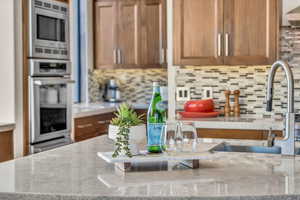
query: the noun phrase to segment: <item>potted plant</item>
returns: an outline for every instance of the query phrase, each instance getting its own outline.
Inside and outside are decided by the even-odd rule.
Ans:
[[[115,150],[112,157],[122,156],[126,156],[131,157],[134,155],[139,153],[138,145],[146,139],[146,127],[142,119],[144,115],[138,115],[131,107],[126,104],[121,104],[118,109],[116,113],[116,117],[112,119],[109,128],[109,138],[115,140]]]

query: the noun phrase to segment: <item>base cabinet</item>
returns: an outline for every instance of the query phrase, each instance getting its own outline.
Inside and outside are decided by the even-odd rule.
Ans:
[[[103,135],[108,133],[108,129],[110,122],[113,117],[113,113],[108,113],[106,114],[96,115],[79,118],[75,118],[74,120],[74,124],[73,139],[75,142],[79,142],[84,140]]]
[[[197,129],[198,137],[201,138],[207,138],[226,139],[235,139],[254,140],[266,140],[268,137],[268,131],[266,130],[250,130],[224,129]],[[282,131],[273,131],[272,134],[273,132],[276,136],[277,137],[282,137],[283,134]]]
[[[108,134],[108,129],[112,118],[115,117],[114,113],[104,113],[106,114],[102,114],[89,116],[79,118],[75,118],[73,122],[73,130],[72,137],[74,142],[79,142],[88,139],[106,134]],[[147,110],[143,109],[136,109],[137,114],[139,115],[143,114],[143,118],[145,124],[147,120],[146,118]]]
[[[12,130],[10,131],[0,132],[0,162],[11,160],[14,158],[13,143],[13,132]]]

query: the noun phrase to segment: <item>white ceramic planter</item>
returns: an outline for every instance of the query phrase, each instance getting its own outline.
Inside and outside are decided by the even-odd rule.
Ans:
[[[146,127],[143,123],[142,125],[136,126],[134,126],[130,128],[129,139],[129,147],[132,154],[138,154],[140,150],[139,148],[139,144],[145,143],[146,137]],[[117,136],[118,131],[119,132],[119,126],[109,125],[109,130],[108,137],[113,140],[115,141]]]

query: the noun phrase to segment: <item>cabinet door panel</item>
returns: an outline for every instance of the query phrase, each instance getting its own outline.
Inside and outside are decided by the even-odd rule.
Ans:
[[[122,0],[120,1],[119,2],[119,6],[118,29],[118,46],[120,51],[119,56],[122,65],[137,65],[139,62],[139,14],[139,1],[137,0]]]
[[[145,65],[158,66],[166,63],[166,0],[143,0],[141,7],[141,41],[140,45],[141,53],[141,64]]]
[[[277,12],[278,2],[277,0],[225,0],[224,6],[225,14],[224,34],[228,33],[228,56],[225,54],[225,64],[271,64],[276,60],[277,52],[278,29],[279,29]]]
[[[220,38],[218,43],[218,34],[223,34],[223,0],[174,0],[174,63],[177,65],[206,65],[223,64],[223,59],[221,49],[221,45],[218,45],[222,38]]]
[[[109,1],[107,0],[105,1],[99,1],[95,2],[95,10],[94,14],[95,24],[94,22],[95,30],[94,36],[95,44],[95,66],[98,68],[102,68],[106,66],[110,66],[116,64],[116,31],[117,9],[117,2],[113,0]]]

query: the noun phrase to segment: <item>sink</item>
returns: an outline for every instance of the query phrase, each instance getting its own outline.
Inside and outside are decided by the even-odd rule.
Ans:
[[[234,145],[230,145],[225,143],[221,143],[223,144],[218,145],[212,149],[211,150],[211,151],[224,152],[239,152],[252,153],[256,153],[273,154],[281,154],[281,147],[276,147],[278,146],[273,147],[255,146],[246,146]],[[297,155],[299,152],[300,151],[297,151]]]
[[[258,146],[246,146],[236,145],[232,145],[225,143],[221,143],[223,144],[218,145],[210,150],[210,151],[214,152],[230,152],[249,153],[254,153],[271,154],[281,154],[281,147],[276,146],[272,147]],[[300,155],[300,149],[298,148],[296,148],[296,155]]]

